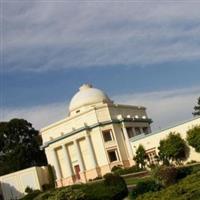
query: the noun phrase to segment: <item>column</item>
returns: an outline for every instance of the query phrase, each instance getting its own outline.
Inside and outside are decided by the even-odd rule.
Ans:
[[[56,178],[57,180],[61,179],[61,173],[58,160],[56,153],[56,150],[54,149],[52,149],[52,154],[53,162],[54,170],[55,168]]]
[[[84,172],[84,166],[81,154],[80,149],[78,143],[77,139],[76,141],[75,139],[74,143],[77,155],[78,159],[79,167],[80,165],[80,171],[83,172]]]
[[[87,146],[88,146],[90,156],[92,165],[92,168],[96,168],[97,165],[96,160],[92,146],[92,141],[91,143],[90,137],[88,132],[86,132],[86,138],[85,136]]]
[[[68,153],[66,146],[63,144],[62,147],[65,160],[66,170],[67,168],[67,174],[68,176],[72,176],[73,174],[72,170],[71,163]]]
[[[133,154],[130,142],[129,141],[128,135],[124,122],[122,122],[122,127],[125,139],[128,151],[129,155],[130,158],[133,159]]]

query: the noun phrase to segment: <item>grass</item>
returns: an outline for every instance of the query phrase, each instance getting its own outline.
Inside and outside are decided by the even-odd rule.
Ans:
[[[124,179],[127,185],[136,185],[138,182],[148,180],[152,178],[150,176],[146,176],[144,177],[140,177],[136,178],[138,177],[134,177],[124,178]]]

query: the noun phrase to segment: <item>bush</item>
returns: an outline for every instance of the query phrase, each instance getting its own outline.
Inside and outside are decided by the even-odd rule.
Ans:
[[[40,194],[41,194],[41,191],[39,190],[35,190],[33,191],[27,195],[20,199],[23,200],[32,200]]]
[[[42,190],[45,191],[49,190],[53,188],[55,188],[51,185],[53,184],[43,184],[42,186]]]
[[[136,154],[134,158],[133,158],[135,161],[137,166],[140,168],[144,169],[148,160],[149,160],[149,158],[143,146],[143,145],[140,144],[137,149],[136,152]]]
[[[177,179],[177,169],[175,167],[169,166],[160,166],[156,167],[153,171],[152,169],[152,175],[155,181],[160,184],[164,186],[168,186],[172,184],[176,183]]]
[[[190,161],[189,161],[185,164],[193,164],[198,162],[196,160],[192,160]]]
[[[150,192],[145,194],[138,197],[137,200],[179,200],[199,200],[200,198],[200,192],[199,188],[200,186],[200,172],[198,172],[188,176],[182,180],[178,183],[160,191],[156,192]]]
[[[103,179],[102,176],[98,176],[93,179],[89,179],[89,182],[99,180]]]
[[[33,192],[34,190],[28,186],[27,186],[25,190],[26,193],[29,194]]]
[[[151,191],[152,192],[159,191],[162,187],[161,185],[157,183],[153,180],[148,180],[144,181],[141,181],[137,183],[136,187],[132,190],[131,195],[132,198],[135,199],[140,195]]]
[[[142,169],[137,166],[133,166],[129,168],[123,168],[125,169],[119,168],[114,170],[113,173],[119,175],[123,175],[128,174],[140,172],[145,170],[143,169]]]
[[[120,200],[127,196],[128,192],[125,181],[120,176],[113,174],[109,173],[111,174],[107,174],[104,176],[104,180],[97,182],[85,184],[79,184],[71,186],[68,186],[63,188],[53,189],[44,193],[39,194],[36,198],[31,198],[34,200]],[[26,199],[26,200],[30,200],[30,199]]]
[[[118,165],[119,166],[114,166],[111,170],[111,172],[114,172],[118,170],[123,170],[122,166]]]
[[[196,164],[196,165],[185,166],[177,168],[177,180],[179,180],[186,177],[187,176],[193,173],[195,173],[199,171],[200,171],[200,164]]]
[[[179,164],[188,157],[189,148],[188,147],[186,143],[181,137],[179,133],[178,134],[174,133],[171,132],[167,137],[167,138],[160,141],[160,144],[158,148],[159,150],[159,159],[164,163],[162,164],[168,165],[173,162],[175,161],[178,165]]]
[[[48,185],[49,189],[55,188],[55,179],[52,166],[48,164],[47,167],[48,167],[49,181],[49,187]]]
[[[187,131],[187,140],[190,146],[192,146],[195,150],[196,152],[200,152],[200,126],[195,126],[197,127],[194,127],[191,129]]]
[[[49,196],[51,197],[47,199],[50,200],[56,200],[54,199],[59,200],[85,200],[85,195],[81,190],[77,189],[74,190],[70,187],[66,187],[66,188],[59,190],[54,194],[56,195]]]

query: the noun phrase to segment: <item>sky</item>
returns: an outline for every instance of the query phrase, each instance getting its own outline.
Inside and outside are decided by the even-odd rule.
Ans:
[[[158,130],[192,118],[193,108],[200,94],[200,1],[153,1],[149,0],[131,1],[121,1],[97,0],[91,1],[81,0],[77,1],[65,0],[34,0],[2,0],[0,7],[1,11],[0,30],[1,37],[0,88],[0,121],[5,121],[15,118],[24,118],[31,122],[35,128],[39,129],[49,124],[67,116],[69,101],[83,83],[89,83],[107,93],[109,97],[117,103],[146,106],[149,117],[153,120],[152,129]]]

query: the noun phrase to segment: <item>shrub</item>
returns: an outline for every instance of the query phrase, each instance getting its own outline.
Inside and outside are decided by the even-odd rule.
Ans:
[[[57,191],[53,197],[53,195],[49,198],[47,199],[50,200],[56,200],[54,199],[59,200],[85,200],[85,195],[81,190],[77,189],[73,190],[71,187],[67,187],[63,189]]]
[[[114,174],[121,175],[130,174],[131,173],[135,173],[140,172],[145,170],[143,169],[142,169],[135,165],[136,166],[134,166],[127,168],[121,169],[123,168],[119,169],[121,168],[114,170]]]
[[[141,145],[139,145],[136,151],[136,154],[134,158],[133,158],[135,161],[138,167],[139,168],[140,168],[144,169],[146,164],[146,161],[148,161],[148,156],[143,146]]]
[[[197,126],[187,131],[187,140],[189,144],[190,145],[194,148],[196,152],[200,152],[200,126]]]
[[[193,164],[198,162],[196,160],[192,160],[190,161],[189,161],[185,164]]]
[[[180,134],[172,133],[170,133],[167,137],[167,138],[160,141],[160,146],[158,147],[159,151],[159,158],[162,162],[163,160],[163,164],[168,165],[172,162],[174,161],[178,164],[179,164],[184,160],[187,158],[189,149],[185,141],[181,138]]]
[[[200,171],[200,164],[195,164],[197,165],[193,165],[180,167],[177,168],[177,180],[179,180],[183,178],[184,178],[189,175],[197,172]]]
[[[120,176],[113,174],[108,174],[103,177],[105,178],[103,181],[85,184],[79,184],[62,188],[54,189],[48,191],[40,194],[36,197],[30,199],[39,200],[120,200],[127,196],[128,192],[125,181]],[[27,200],[31,200],[29,199],[24,199]]]
[[[89,182],[99,180],[103,179],[102,176],[98,176],[93,179],[89,179]]]
[[[199,200],[200,198],[200,189],[199,191],[200,183],[200,172],[198,172],[188,176],[182,180],[178,183],[160,191],[156,192],[150,192],[145,194],[138,197],[137,200],[178,200]]]
[[[35,190],[33,191],[22,198],[20,199],[23,200],[32,200],[37,196],[42,193],[41,192],[40,190]]]
[[[158,183],[157,183],[153,180],[144,180],[146,181],[141,181],[137,183],[136,187],[132,190],[131,195],[132,198],[134,199],[138,196],[145,193],[152,191],[153,192],[158,191],[163,187]]]
[[[49,190],[53,188],[52,184],[43,184],[42,186],[42,190],[45,191]]]
[[[27,186],[25,190],[26,193],[29,194],[33,192],[34,190],[28,186]]]
[[[47,167],[48,167],[49,181],[49,190],[51,188],[55,188],[55,179],[52,166],[48,164]]]
[[[118,170],[122,170],[123,169],[122,166],[118,165],[119,166],[115,166],[110,170],[113,172],[117,171]]]
[[[175,167],[169,166],[160,166],[156,167],[153,171],[152,169],[152,175],[154,179],[157,183],[162,184],[164,186],[168,186],[175,183],[177,180],[177,169]]]

